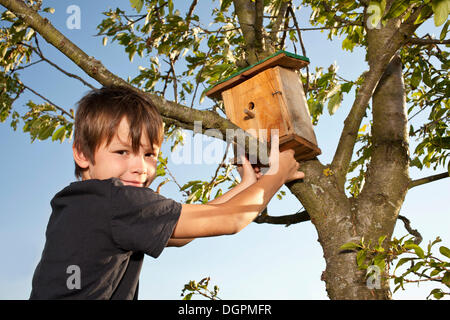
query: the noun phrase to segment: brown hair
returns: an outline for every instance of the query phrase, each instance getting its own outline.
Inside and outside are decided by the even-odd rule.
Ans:
[[[146,133],[152,146],[156,144],[161,147],[164,133],[162,119],[156,107],[145,95],[124,87],[104,87],[100,89],[95,89],[89,92],[78,102],[78,106],[75,118],[74,139],[74,147],[85,155],[87,159],[94,163],[94,155],[99,146],[106,140],[107,146],[116,134],[118,126],[123,117],[127,118],[129,126],[129,135],[133,152],[140,150],[142,130]],[[82,174],[83,169],[75,163],[75,176],[80,179]]]

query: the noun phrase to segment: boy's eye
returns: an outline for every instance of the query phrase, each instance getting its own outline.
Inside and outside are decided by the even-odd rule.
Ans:
[[[146,153],[145,156],[148,157],[156,157],[156,154],[154,153]]]
[[[128,151],[124,150],[119,150],[114,152],[120,155],[124,155],[128,154]]]

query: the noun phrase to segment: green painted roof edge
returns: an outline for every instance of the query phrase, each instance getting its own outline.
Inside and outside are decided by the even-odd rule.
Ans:
[[[305,61],[310,62],[309,58],[302,56],[289,52],[282,50],[280,50],[258,62],[254,64],[240,70],[234,73],[228,77],[224,79],[219,81],[215,84],[209,87],[206,91],[206,92],[210,90],[216,86],[240,74],[266,61],[267,60],[272,58],[278,55],[283,53],[287,56],[297,59]]]

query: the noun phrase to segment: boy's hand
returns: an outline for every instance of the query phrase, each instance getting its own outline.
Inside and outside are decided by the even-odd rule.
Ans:
[[[295,152],[291,149],[286,150],[280,153],[279,148],[279,137],[278,133],[271,132],[271,149],[269,159],[269,163],[270,167],[267,174],[281,174],[283,177],[285,183],[295,180],[305,178],[305,173],[298,171],[299,167],[299,163],[295,160],[294,156]]]
[[[253,167],[249,160],[247,159],[245,155],[242,155],[240,159],[241,159],[241,164],[237,165],[237,170],[239,174],[241,177],[241,183],[243,184],[250,185],[256,182],[262,175],[262,174],[259,167]]]

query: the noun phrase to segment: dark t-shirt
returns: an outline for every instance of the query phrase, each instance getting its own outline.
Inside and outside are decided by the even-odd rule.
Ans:
[[[155,258],[161,254],[174,230],[181,211],[181,204],[158,194],[148,188],[125,186],[116,178],[105,180],[89,180],[73,183],[55,195],[51,202],[52,212],[46,231],[46,241],[42,256],[33,276],[31,299],[136,299],[139,276],[145,253]]]

